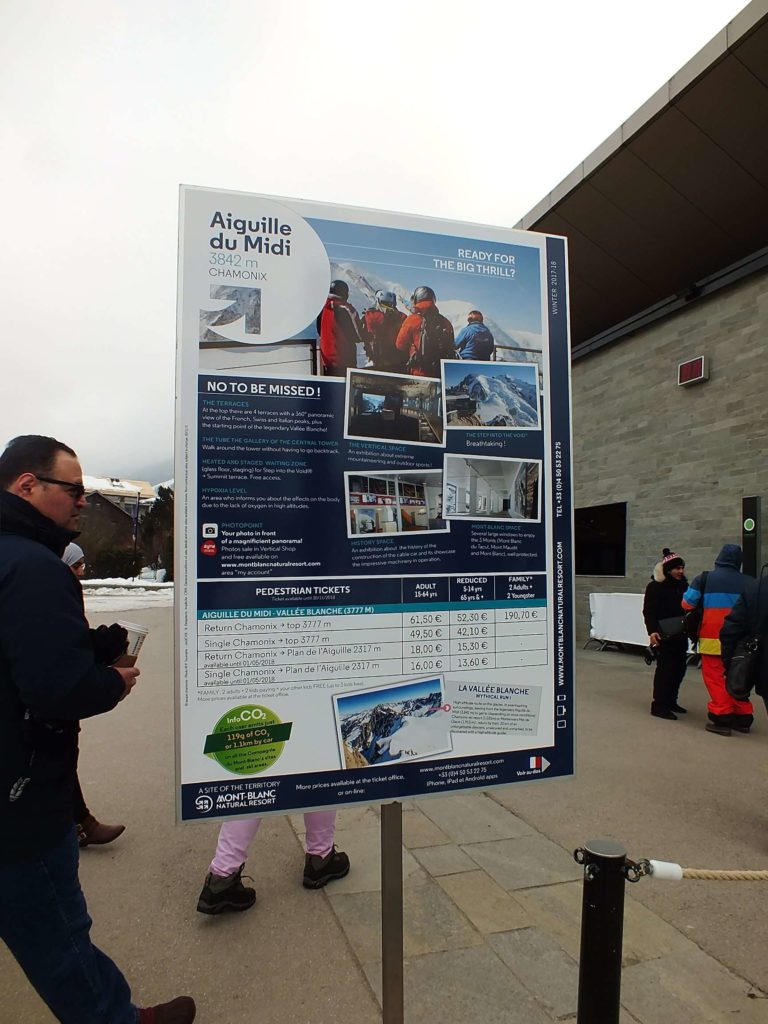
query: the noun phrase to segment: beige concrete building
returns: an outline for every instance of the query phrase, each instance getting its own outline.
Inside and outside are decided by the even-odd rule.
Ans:
[[[641,593],[664,545],[684,556],[690,575],[709,567],[722,542],[742,542],[742,498],[768,494],[768,365],[768,131],[768,0],[755,0],[516,226],[566,235],[569,241],[572,339],[577,638],[589,636],[589,592]],[[704,378],[694,384],[678,384],[680,372]],[[768,558],[766,521],[756,531]]]

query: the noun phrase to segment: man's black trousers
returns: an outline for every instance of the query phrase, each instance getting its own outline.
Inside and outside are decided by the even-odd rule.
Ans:
[[[653,689],[653,710],[672,710],[678,699],[679,688],[685,674],[688,642],[685,636],[664,639],[658,648],[656,668]]]

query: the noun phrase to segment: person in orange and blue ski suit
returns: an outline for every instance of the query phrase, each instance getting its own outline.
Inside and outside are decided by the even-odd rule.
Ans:
[[[702,675],[709,694],[707,731],[724,736],[731,735],[732,728],[747,734],[753,722],[753,705],[748,701],[738,701],[731,697],[726,688],[724,667],[721,654],[720,632],[724,622],[741,596],[747,589],[752,577],[741,572],[742,548],[734,544],[725,544],[715,560],[714,569],[708,572],[705,586],[702,586],[702,573],[695,577],[683,596],[682,607],[686,611],[696,608],[703,600],[703,616],[699,632],[698,649],[701,656]]]

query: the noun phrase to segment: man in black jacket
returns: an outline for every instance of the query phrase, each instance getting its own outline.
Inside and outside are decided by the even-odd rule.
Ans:
[[[97,663],[78,581],[60,559],[64,548],[75,536],[80,513],[85,504],[82,472],[74,450],[52,438],[30,435],[13,439],[0,457],[0,837],[0,935],[55,1018],[66,1024],[142,1024],[187,1024],[194,1019],[194,1002],[186,996],[144,1011],[131,1004],[129,986],[115,964],[90,941],[90,921],[78,876],[78,843],[72,819],[72,802],[77,756],[78,720],[111,711],[134,687],[139,669],[110,667]]]
[[[685,561],[679,556],[665,547],[661,561],[656,564],[651,581],[647,585],[644,598],[643,613],[650,644],[656,654],[656,669],[654,677],[651,714],[656,717],[672,720],[677,719],[677,713],[687,713],[678,703],[679,688],[686,671],[687,638],[682,631],[682,599],[688,585],[684,575]],[[673,634],[673,622],[680,629]]]

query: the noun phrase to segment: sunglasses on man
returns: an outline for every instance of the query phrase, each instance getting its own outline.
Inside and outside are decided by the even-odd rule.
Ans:
[[[74,482],[64,481],[35,474],[38,480],[44,482],[61,486],[67,490],[75,501],[81,499],[85,494],[85,488],[83,484]]]

